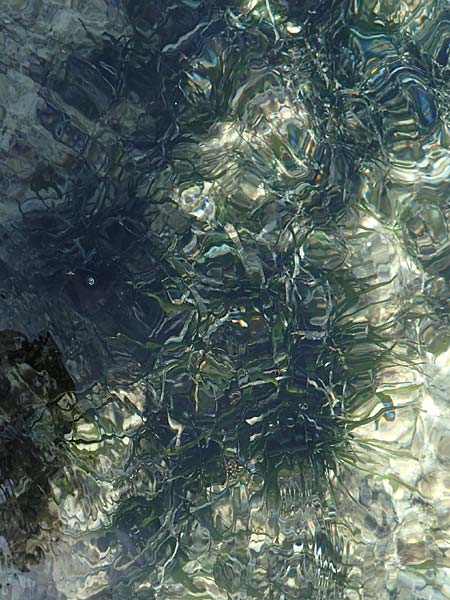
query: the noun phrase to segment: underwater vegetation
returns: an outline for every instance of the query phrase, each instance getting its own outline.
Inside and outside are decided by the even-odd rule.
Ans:
[[[330,600],[364,598],[445,598],[443,584],[435,583],[436,596],[414,595],[420,586],[376,577],[384,565],[380,547],[392,536],[402,577],[410,564],[430,564],[408,540],[390,535],[397,523],[387,489],[415,490],[387,467],[385,475],[370,467],[370,454],[380,451],[363,428],[397,426],[396,393],[406,389],[405,414],[419,385],[401,386],[395,368],[416,374],[426,353],[438,356],[448,340],[447,177],[448,23],[444,6],[399,6],[400,16],[386,3],[334,1],[119,0],[87,4],[79,0],[68,9],[57,2],[10,2],[0,27],[4,47],[15,48],[1,59],[0,230],[0,597],[64,599],[205,599]],[[363,572],[364,559],[379,551],[370,577]],[[370,542],[374,530],[383,543]]]

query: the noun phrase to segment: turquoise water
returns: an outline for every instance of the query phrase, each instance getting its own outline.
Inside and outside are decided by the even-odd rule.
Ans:
[[[0,4],[0,166],[0,597],[15,599],[101,600],[114,599],[421,600],[450,598],[448,543],[450,504],[448,373],[450,368],[448,194],[450,163],[448,97],[449,12],[446,2],[352,2],[91,0],[52,2],[3,0]]]

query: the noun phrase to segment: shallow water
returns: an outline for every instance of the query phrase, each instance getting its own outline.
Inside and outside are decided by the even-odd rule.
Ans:
[[[448,377],[450,367],[448,190],[450,166],[449,91],[449,15],[447,2],[329,2],[161,0],[22,1],[0,1],[0,239],[0,598],[11,599],[104,600],[108,599],[435,600],[450,598],[450,489]]]

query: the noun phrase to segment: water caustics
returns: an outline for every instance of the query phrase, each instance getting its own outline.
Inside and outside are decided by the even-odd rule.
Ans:
[[[0,598],[66,600],[250,600],[443,600],[450,597],[450,416],[448,408],[450,345],[448,194],[450,166],[449,73],[450,17],[445,1],[128,0],[6,1],[0,9],[0,113]]]

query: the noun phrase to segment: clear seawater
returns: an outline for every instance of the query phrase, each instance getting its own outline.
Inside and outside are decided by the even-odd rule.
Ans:
[[[0,598],[14,600],[444,600],[450,597],[450,237],[450,82],[450,9],[446,0],[0,0]]]

